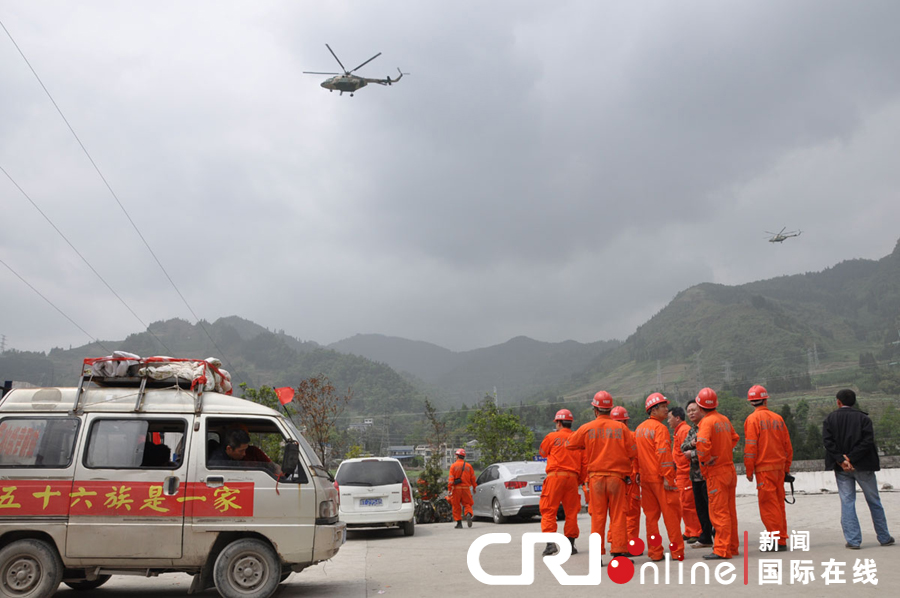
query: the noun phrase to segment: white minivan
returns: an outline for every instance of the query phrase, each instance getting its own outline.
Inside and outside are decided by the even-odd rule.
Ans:
[[[86,372],[77,388],[15,388],[0,399],[0,595],[21,598],[42,598],[54,594],[61,581],[75,589],[97,588],[113,575],[153,576],[174,571],[194,574],[191,593],[214,586],[226,598],[267,598],[289,574],[334,557],[346,538],[346,527],[338,519],[337,494],[329,474],[291,421],[271,408],[203,388],[212,371],[193,380],[95,376],[86,360]]]
[[[340,498],[339,509],[341,521],[351,528],[376,527],[400,527],[407,537],[415,534],[415,510],[410,483],[400,462],[395,458],[374,457],[348,459],[341,462],[336,472],[334,486],[338,489]]]

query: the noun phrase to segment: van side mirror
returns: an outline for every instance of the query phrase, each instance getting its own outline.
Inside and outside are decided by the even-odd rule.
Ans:
[[[285,445],[282,466],[283,475],[288,478],[294,475],[299,465],[299,444],[296,442],[287,442]]]

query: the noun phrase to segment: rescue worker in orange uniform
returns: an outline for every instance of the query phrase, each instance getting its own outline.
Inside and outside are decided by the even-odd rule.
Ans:
[[[684,538],[687,545],[697,542],[702,533],[702,527],[696,511],[692,483],[690,479],[690,458],[684,454],[681,447],[691,429],[690,425],[685,422],[685,413],[683,408],[676,406],[669,410],[667,421],[673,434],[673,456],[676,467],[676,484],[680,498],[682,510],[682,519],[684,523]]]
[[[791,467],[793,455],[792,445],[787,428],[782,417],[767,408],[768,393],[764,387],[756,385],[748,390],[748,400],[756,408],[746,419],[744,425],[745,440],[744,461],[748,481],[752,481],[756,477],[760,517],[767,531],[778,534],[777,551],[786,551],[788,534],[786,520],[784,479]]]
[[[672,451],[669,430],[663,422],[668,414],[668,400],[660,393],[653,393],[645,400],[645,409],[650,417],[637,427],[635,434],[637,448],[641,490],[641,503],[645,516],[648,551],[648,556],[654,561],[660,561],[665,557],[662,543],[654,546],[648,541],[651,535],[659,536],[658,520],[662,514],[670,545],[670,549],[673,559],[684,560],[684,542],[681,530],[681,511],[680,496],[675,482],[676,472]]]
[[[557,517],[558,510],[561,504],[565,513],[564,535],[568,538],[572,548],[572,554],[576,554],[575,540],[579,535],[577,517],[581,507],[579,491],[579,482],[583,477],[583,451],[566,450],[567,441],[574,433],[571,428],[574,420],[572,413],[567,409],[561,409],[556,414],[554,419],[556,431],[549,433],[543,440],[540,447],[540,455],[547,458],[546,471],[547,475],[543,483],[539,504],[541,516],[541,532],[546,533],[554,533],[558,530]],[[559,547],[554,543],[548,543],[542,555],[552,555],[559,552]]]
[[[465,462],[466,452],[461,448],[456,450],[457,461],[451,466],[449,471],[448,488],[453,517],[456,522],[455,529],[461,529],[463,516],[465,517],[468,527],[472,528],[473,516],[473,499],[472,494],[477,486],[473,466]]]
[[[596,418],[580,427],[569,439],[567,449],[576,451],[584,449],[587,475],[590,484],[591,504],[591,533],[600,534],[603,539],[602,555],[605,553],[607,513],[610,519],[609,538],[612,556],[627,556],[626,517],[626,479],[633,473],[636,454],[633,434],[624,423],[610,419],[610,413],[613,407],[613,399],[607,391],[599,391],[594,398],[592,404]]]
[[[733,459],[733,451],[739,440],[729,419],[715,410],[718,404],[717,395],[712,388],[702,388],[695,399],[697,405],[701,408],[703,415],[698,424],[696,443],[696,449],[701,471],[707,483],[710,519],[715,531],[713,552],[704,556],[704,559],[729,559],[738,554],[739,543],[736,504],[736,475]]]
[[[627,540],[639,538],[640,532],[640,518],[641,512],[640,487],[637,481],[637,460],[634,461],[635,468],[630,476],[626,481],[626,536]],[[630,417],[624,406],[615,406],[610,413],[611,418],[616,421],[620,421],[626,425]]]

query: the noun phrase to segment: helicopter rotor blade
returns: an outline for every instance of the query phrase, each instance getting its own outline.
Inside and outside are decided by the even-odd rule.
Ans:
[[[379,53],[375,55],[366,61],[350,71],[349,72],[349,73],[353,73],[355,71],[359,69],[363,66],[367,64],[382,54],[381,53],[380,51]]]
[[[346,75],[350,73],[347,70],[330,47],[327,43],[325,44],[329,51],[341,67]]]
[[[332,72],[320,72],[304,71],[303,74],[307,74],[328,75],[338,75],[342,73]]]

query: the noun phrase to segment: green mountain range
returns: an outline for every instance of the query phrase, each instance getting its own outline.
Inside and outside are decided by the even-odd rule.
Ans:
[[[811,375],[836,384],[847,384],[857,376],[863,360],[871,358],[876,366],[892,367],[900,355],[900,297],[900,241],[891,254],[879,260],[847,260],[821,272],[786,276],[735,286],[701,284],[682,291],[666,307],[641,326],[618,348],[601,356],[583,372],[588,384],[566,390],[567,396],[579,396],[601,387],[628,398],[641,397],[654,390],[691,394],[703,386],[724,387],[766,383],[770,391],[809,389]]]
[[[548,391],[584,380],[580,377],[586,368],[604,353],[618,346],[620,341],[601,341],[586,344],[573,341],[547,343],[520,336],[498,345],[462,352],[454,352],[429,343],[371,334],[354,336],[328,346],[339,352],[359,355],[385,363],[396,370],[408,373],[423,382],[425,391],[440,404],[451,406],[477,403],[487,394],[496,394],[501,404],[521,401],[544,396]]]
[[[132,334],[122,341],[105,341],[69,350],[55,348],[48,353],[7,351],[0,356],[0,380],[16,380],[42,385],[76,385],[83,358],[105,355],[110,350],[124,350],[144,356],[220,357],[236,384],[287,386],[318,373],[328,375],[339,392],[353,390],[351,409],[355,414],[420,413],[425,396],[444,408],[471,405],[495,390],[501,405],[550,399],[587,397],[601,387],[622,398],[633,400],[655,390],[688,397],[702,386],[731,389],[737,394],[753,383],[765,383],[771,392],[801,391],[817,384],[849,384],[858,381],[862,369],[872,390],[893,393],[892,372],[900,370],[900,242],[891,254],[879,260],[847,260],[821,272],[780,277],[736,286],[700,284],[683,291],[624,341],[546,343],[520,336],[492,347],[457,353],[430,343],[372,334],[357,335],[325,347],[270,330],[236,316],[195,324],[178,319],[152,323],[149,331]]]
[[[274,333],[252,322],[236,317],[227,317],[213,323],[203,322],[194,325],[179,318],[150,324],[150,331],[130,335],[122,341],[103,341],[103,348],[94,343],[69,350],[54,348],[49,353],[8,351],[0,355],[0,380],[15,380],[41,385],[73,386],[77,384],[84,358],[102,356],[113,350],[128,351],[142,356],[165,355],[172,357],[191,358],[219,357],[231,375],[235,386],[244,383],[251,387],[268,386],[296,386],[302,379],[322,373],[328,376],[339,395],[351,390],[353,398],[349,406],[351,411],[360,413],[417,412],[422,410],[424,399],[422,392],[389,367],[358,356],[342,354],[322,347],[316,343],[299,341],[280,331]]]

